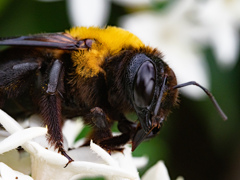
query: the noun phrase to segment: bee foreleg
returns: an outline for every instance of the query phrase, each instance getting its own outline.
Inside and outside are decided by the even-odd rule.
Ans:
[[[89,139],[93,139],[94,142],[98,144],[104,139],[107,139],[112,137],[112,135],[109,122],[107,117],[103,110],[101,108],[97,107],[90,109],[90,113],[85,116],[84,115],[84,120],[86,123],[91,125],[93,129],[92,133],[90,135]],[[87,142],[86,144],[88,144]]]
[[[57,150],[69,160],[68,164],[73,161],[71,157],[68,156],[63,147],[63,137],[61,127],[62,129],[62,121],[61,106],[62,102],[61,97],[61,92],[62,92],[64,88],[63,79],[64,72],[62,64],[62,62],[58,60],[55,60],[53,64],[49,73],[47,88],[42,88],[46,90],[44,91],[40,101],[40,114],[41,114],[45,124],[47,126],[48,130],[48,135],[49,133],[48,139],[51,145],[53,145]]]
[[[120,113],[118,123],[118,128],[119,130],[122,134],[118,136],[115,136],[111,138],[101,141],[100,145],[103,146],[107,146],[109,149],[114,150],[120,150],[123,149],[118,147],[122,147],[120,146],[124,145],[130,141],[133,137],[135,133],[137,126],[137,124],[130,121],[126,119],[126,117]]]
[[[136,130],[137,126],[137,124],[128,120],[124,115],[121,115],[119,120],[118,123],[118,127],[119,131],[123,133],[124,134],[129,134],[129,135],[131,138],[134,134]]]
[[[131,140],[135,132],[137,125],[134,123],[127,120],[124,115],[119,115],[119,122],[118,127],[121,133],[123,134],[116,136],[112,136],[112,135],[108,119],[103,110],[97,107],[96,107],[92,109],[91,108],[91,113],[86,116],[88,118],[85,118],[85,122],[92,123],[94,128],[92,133],[90,137],[91,139],[92,137],[93,141],[105,149],[109,152],[117,150],[117,151],[121,151],[124,149],[120,147],[125,144]]]

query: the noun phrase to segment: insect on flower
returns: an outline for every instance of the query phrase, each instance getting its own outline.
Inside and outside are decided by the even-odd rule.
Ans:
[[[63,140],[61,128],[64,119],[78,116],[82,116],[85,123],[93,128],[87,140],[87,144],[91,138],[96,143],[108,151],[116,150],[120,150],[122,145],[131,142],[133,151],[143,140],[154,137],[158,133],[169,113],[176,103],[178,95],[178,88],[190,85],[196,85],[204,90],[213,102],[223,119],[227,118],[209,91],[200,85],[193,81],[177,85],[177,81],[174,73],[170,67],[164,62],[161,52],[143,44],[139,38],[129,32],[117,27],[108,27],[104,29],[93,27],[75,27],[63,33],[54,33],[25,36],[1,39],[0,45],[11,46],[0,52],[0,107],[15,117],[19,117],[28,116],[34,113],[38,113],[42,116],[43,122],[48,128],[48,137],[49,143],[55,147],[63,155],[68,158],[69,162],[74,161],[67,154],[63,148],[62,144]],[[118,129],[122,134],[118,136],[113,136],[110,128],[115,120],[118,122]],[[138,118],[137,122],[129,121],[124,114],[128,112],[135,112]]]

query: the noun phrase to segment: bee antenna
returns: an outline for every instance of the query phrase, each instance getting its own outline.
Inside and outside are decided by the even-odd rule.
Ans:
[[[210,91],[205,88],[196,82],[195,81],[191,81],[189,82],[188,82],[174,86],[173,89],[176,89],[191,85],[195,85],[199,87],[207,94],[214,105],[218,112],[222,118],[223,120],[227,120],[228,119],[227,117],[219,105],[214,97],[210,92]]]

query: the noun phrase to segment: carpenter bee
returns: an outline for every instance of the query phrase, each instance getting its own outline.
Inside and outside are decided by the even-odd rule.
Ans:
[[[76,27],[62,33],[49,33],[0,39],[0,45],[9,47],[0,52],[0,107],[13,116],[18,117],[28,116],[34,113],[40,114],[44,123],[48,128],[48,142],[70,161],[74,161],[68,156],[63,148],[63,138],[61,129],[64,119],[82,116],[85,124],[92,126],[92,131],[88,137],[108,151],[117,150],[126,143],[131,142],[133,150],[144,140],[154,137],[160,130],[171,109],[178,103],[178,88],[190,85],[196,85],[204,90],[213,102],[223,119],[227,118],[209,91],[200,85],[193,81],[178,85],[174,72],[163,60],[162,53],[156,49],[144,45],[138,37],[120,28],[110,26],[103,29],[95,27]],[[118,121],[118,128],[122,135],[113,136],[110,128],[114,121]],[[129,112],[135,112],[138,118],[137,122],[129,121],[124,115]]]

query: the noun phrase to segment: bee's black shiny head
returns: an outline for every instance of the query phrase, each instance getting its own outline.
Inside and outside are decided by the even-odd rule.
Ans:
[[[133,139],[133,146],[136,146],[145,139],[158,133],[163,122],[167,116],[171,109],[175,103],[177,98],[177,90],[170,88],[177,84],[175,76],[172,70],[168,66],[168,65],[161,60],[161,58],[154,56],[150,57],[145,54],[141,53],[136,55],[132,58],[128,67],[126,85],[133,106],[136,112],[141,127],[137,131]]]

